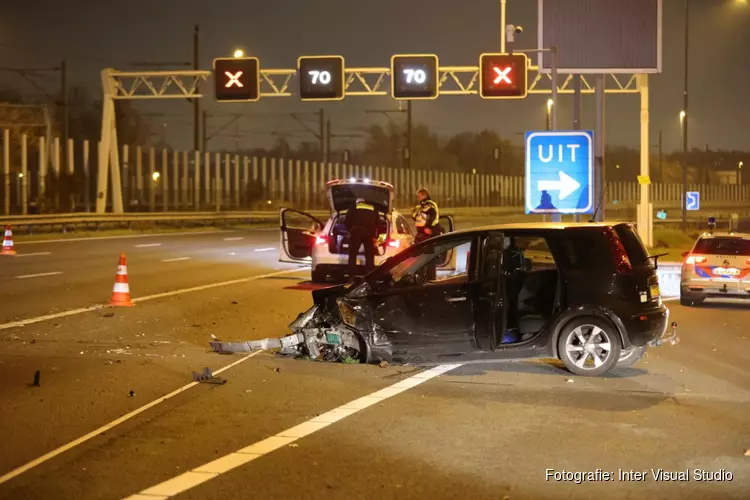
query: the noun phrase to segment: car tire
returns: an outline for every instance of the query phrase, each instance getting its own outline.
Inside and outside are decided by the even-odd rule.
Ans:
[[[313,269],[311,272],[311,281],[314,282],[325,282],[327,279],[327,274],[317,269]]]
[[[619,333],[614,325],[607,321],[591,316],[586,316],[571,321],[564,326],[558,338],[558,356],[569,371],[577,375],[588,376],[599,376],[611,370],[618,362],[621,350],[621,341]]]
[[[618,360],[616,364],[616,368],[619,369],[632,367],[634,365],[643,358],[647,350],[647,346],[637,346],[627,349],[621,349],[620,355]]]

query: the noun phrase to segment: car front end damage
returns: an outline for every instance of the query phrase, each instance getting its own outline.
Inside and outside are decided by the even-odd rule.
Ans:
[[[282,355],[319,361],[352,363],[369,361],[371,352],[368,342],[367,326],[372,324],[365,309],[357,298],[365,293],[349,293],[343,285],[313,291],[314,305],[297,317],[289,326],[291,333],[282,337],[240,342],[224,342],[216,340],[209,343],[214,351],[223,354],[250,352],[262,350],[277,350]]]

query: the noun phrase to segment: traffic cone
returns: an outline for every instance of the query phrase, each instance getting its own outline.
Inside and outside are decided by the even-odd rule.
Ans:
[[[125,254],[123,252],[120,256],[112,296],[109,306],[120,307],[131,307],[135,305],[131,300],[128,281],[126,258]]]
[[[14,245],[12,235],[12,230],[10,225],[7,225],[5,229],[4,237],[2,245],[2,250],[0,251],[0,255],[11,256],[18,255],[14,249]]]

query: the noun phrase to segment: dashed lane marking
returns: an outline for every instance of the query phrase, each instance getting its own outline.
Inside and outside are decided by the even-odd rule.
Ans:
[[[276,248],[274,247],[267,247],[269,248],[264,248],[254,249],[255,252],[264,252],[276,250]]]
[[[190,257],[178,257],[176,258],[162,259],[161,262],[173,262],[189,260],[192,258]]]
[[[224,241],[237,241],[245,239],[242,237],[230,237],[228,238],[224,238]]]
[[[168,394],[150,402],[106,424],[91,432],[53,450],[1,476],[0,477],[0,485],[27,471],[93,438],[163,402],[168,400],[189,389],[199,384],[199,382],[192,382],[173,391]],[[213,372],[214,374],[218,374],[231,368],[262,352],[263,351],[256,351],[228,365]]]
[[[297,273],[305,268],[294,268],[270,273],[232,280],[220,282],[151,295],[133,299],[135,303],[178,295],[215,288],[237,284],[246,283],[252,281],[281,275]],[[107,307],[106,305],[99,304],[93,306],[65,311],[57,313],[41,316],[0,324],[0,330],[4,330],[28,325],[50,320],[71,316],[94,311]]]
[[[17,257],[27,257],[36,256],[51,255],[51,252],[34,252],[36,253],[18,254]]]
[[[162,245],[161,243],[149,243],[147,244],[138,244],[134,246],[137,248],[143,248],[154,247],[158,247]]]
[[[58,275],[63,274],[63,272],[48,272],[44,273],[41,273],[25,275],[17,276],[16,279],[24,279],[42,277]]]
[[[283,447],[312,434],[373,405],[413,388],[460,366],[460,364],[438,366],[419,373],[369,395],[359,398],[265,439],[207,463],[173,478],[165,481],[126,498],[125,500],[164,500],[175,496]]]

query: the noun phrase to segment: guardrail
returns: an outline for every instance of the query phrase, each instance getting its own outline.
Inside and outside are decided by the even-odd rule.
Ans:
[[[10,225],[18,229],[26,228],[30,232],[38,228],[61,228],[63,232],[77,227],[88,228],[92,226],[96,229],[109,226],[130,227],[147,224],[153,224],[172,226],[226,224],[252,224],[278,222],[279,213],[277,210],[262,211],[192,212],[171,212],[111,214],[81,213],[50,214],[7,217],[0,217],[0,225]],[[458,223],[462,226],[468,222],[472,224],[488,224],[496,221],[497,223],[508,222],[511,215],[529,221],[543,221],[543,216],[527,216],[520,212],[519,207],[464,207],[462,208],[448,208],[443,211],[459,218]],[[679,227],[681,220],[657,220],[653,221],[660,228]],[[693,216],[688,221],[691,228],[702,227],[707,219],[702,216]],[[308,213],[325,221],[330,212],[323,210],[315,210]],[[628,216],[615,210],[611,219],[617,221],[631,221]],[[715,213],[720,222],[724,217],[728,219],[730,214]]]

